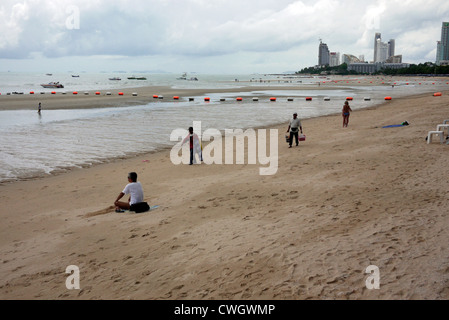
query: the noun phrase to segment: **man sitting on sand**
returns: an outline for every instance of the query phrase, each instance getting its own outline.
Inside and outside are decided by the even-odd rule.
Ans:
[[[142,185],[137,180],[137,173],[133,172],[128,174],[128,183],[124,189],[119,195],[114,203],[116,208],[116,212],[123,212],[123,210],[121,209],[135,211],[131,209],[133,209],[133,205],[143,202],[144,196]],[[120,202],[119,200],[124,196],[129,194],[130,196],[128,202]]]

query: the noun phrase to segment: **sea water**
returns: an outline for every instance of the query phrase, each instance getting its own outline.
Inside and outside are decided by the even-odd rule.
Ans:
[[[158,79],[148,80],[150,85],[167,85],[174,88],[179,87],[201,88],[211,90],[206,95],[212,100],[206,103],[203,96],[195,96],[193,101],[183,97],[178,101],[155,101],[144,105],[87,109],[45,110],[39,115],[36,110],[0,110],[0,135],[2,139],[0,150],[0,182],[34,178],[78,167],[85,167],[119,158],[124,158],[172,147],[176,142],[170,141],[170,135],[173,130],[180,128],[186,129],[193,125],[193,121],[201,121],[203,131],[209,128],[223,129],[248,129],[284,123],[287,130],[289,120],[294,112],[298,112],[300,118],[304,119],[341,112],[342,104],[348,96],[355,98],[350,106],[355,110],[382,103],[386,94],[394,98],[432,90],[427,87],[415,87],[403,85],[393,88],[384,86],[350,87],[316,90],[316,79],[296,79],[290,83],[295,86],[300,80],[302,85],[311,85],[309,90],[284,90],[285,82],[276,77],[268,79],[252,75],[246,76],[252,80],[244,84],[255,86],[252,92],[237,92],[241,85],[237,76],[206,76],[200,81],[176,81],[174,75],[160,75]],[[103,75],[92,75],[90,80],[80,87],[73,84],[75,90],[89,90],[110,89],[116,86],[123,88],[123,83],[119,86],[100,79]],[[30,80],[28,84],[19,84],[9,88],[15,90],[35,87]],[[214,93],[214,89],[233,88],[236,92],[223,94]],[[266,91],[257,89],[261,83],[265,88],[268,83],[272,84],[272,89]],[[269,96],[278,97],[275,103],[265,97]],[[307,122],[303,121],[305,134],[307,134]],[[313,97],[313,101],[306,101],[304,97]],[[257,101],[252,99],[259,96],[265,96]],[[242,97],[243,101],[236,101],[235,97]],[[324,101],[324,97],[329,97],[331,101]],[[364,97],[370,97],[370,101],[365,101]],[[141,83],[148,87],[149,83]]]

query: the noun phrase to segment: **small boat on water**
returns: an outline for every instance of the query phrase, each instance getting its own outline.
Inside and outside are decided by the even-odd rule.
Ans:
[[[145,77],[138,77],[133,76],[126,78],[129,80],[147,80],[147,78]]]
[[[181,77],[178,77],[177,80],[183,80],[194,81],[198,81],[198,78],[196,77],[187,78],[187,74],[188,73],[184,72]]]
[[[81,76],[77,75],[72,75],[73,78],[79,78]]]
[[[112,77],[114,78],[109,78],[109,80],[114,81],[119,81],[122,79],[118,77]]]
[[[51,82],[47,84],[42,84],[40,85],[44,88],[64,88],[64,86],[58,82]]]
[[[177,80],[187,80],[187,74],[188,73],[184,72],[181,77],[177,78]]]

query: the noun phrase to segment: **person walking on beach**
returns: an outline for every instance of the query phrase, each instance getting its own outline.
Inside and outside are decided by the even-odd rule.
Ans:
[[[198,154],[201,162],[203,161],[202,154],[202,150],[200,141],[198,135],[193,132],[193,127],[189,127],[189,134],[183,141],[181,145],[181,146],[185,144],[188,140],[190,144],[190,165],[196,164],[196,154]]]
[[[42,107],[40,102],[39,104],[38,109],[38,114],[41,114]]]
[[[135,211],[135,205],[143,202],[144,196],[142,185],[137,180],[137,173],[132,172],[128,174],[128,183],[125,187],[123,191],[119,194],[114,204],[116,208],[116,212],[124,212],[123,210]],[[128,202],[122,202],[119,200],[126,195],[130,195]]]
[[[345,101],[342,111],[343,121],[343,127],[348,127],[350,112],[352,112],[352,110],[349,105],[349,102],[347,101]]]
[[[303,131],[300,119],[298,118],[297,117],[297,113],[294,113],[293,115],[293,119],[290,120],[289,126],[287,132],[288,133],[290,133],[289,142],[289,148],[292,148],[293,141],[293,137],[295,138],[296,146],[299,146],[299,137],[298,139],[299,129],[302,135]]]

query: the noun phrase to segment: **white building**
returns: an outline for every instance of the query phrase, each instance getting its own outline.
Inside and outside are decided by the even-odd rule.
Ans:
[[[336,52],[331,52],[330,55],[330,59],[329,66],[332,67],[339,66],[340,64],[340,53]]]

